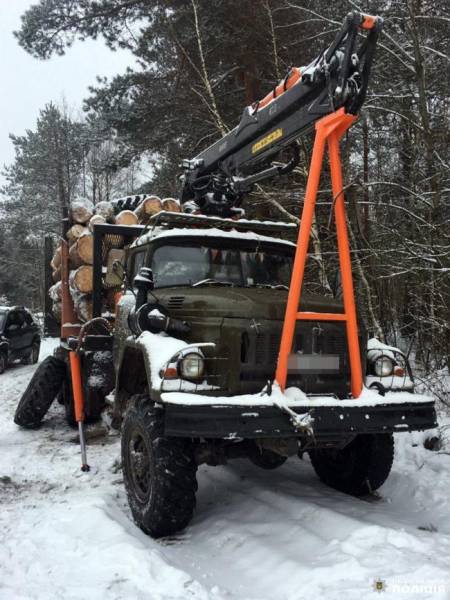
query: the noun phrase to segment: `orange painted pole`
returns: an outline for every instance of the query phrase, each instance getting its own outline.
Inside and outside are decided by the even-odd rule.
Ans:
[[[275,379],[281,389],[285,389],[287,377],[289,355],[292,349],[295,327],[298,320],[316,320],[345,321],[348,344],[351,373],[351,391],[354,398],[358,397],[362,390],[362,373],[353,285],[352,279],[350,253],[343,193],[342,173],[339,149],[339,141],[343,134],[356,120],[356,116],[344,113],[346,109],[342,108],[316,122],[316,133],[301,219],[296,252],[292,272],[291,281],[282,333]],[[333,194],[335,199],[335,215],[340,266],[344,298],[344,314],[323,313],[323,314],[299,312],[299,306],[312,224],[326,143],[328,143]]]
[[[74,404],[75,418],[78,424],[80,444],[82,459],[81,471],[89,471],[90,467],[87,463],[86,449],[83,424],[85,418],[84,409],[84,394],[82,382],[81,362],[79,354],[73,351],[69,351],[69,356]]]
[[[82,383],[81,363],[79,355],[75,351],[70,351],[69,355],[70,359],[71,374],[73,394],[75,414],[75,420],[78,422],[84,422],[84,393]]]
[[[343,293],[344,309],[346,316],[346,328],[351,374],[351,389],[353,397],[356,398],[361,394],[363,383],[361,361],[353,284],[350,253],[343,188],[342,172],[339,145],[339,140],[343,132],[336,131],[331,134],[328,139],[329,156],[333,195],[335,202],[334,208],[336,224],[339,259]]]
[[[316,199],[322,167],[326,138],[322,129],[317,129],[311,161],[300,225],[297,243],[297,248],[293,265],[290,286],[283,327],[276,374],[275,378],[281,389],[285,389],[288,365],[288,357],[291,351],[302,286],[311,230],[314,214]]]

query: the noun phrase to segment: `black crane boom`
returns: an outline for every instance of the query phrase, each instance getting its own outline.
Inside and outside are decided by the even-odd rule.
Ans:
[[[299,163],[299,157],[296,140],[310,131],[319,119],[343,107],[349,114],[357,114],[365,98],[377,39],[382,27],[382,19],[353,12],[347,15],[341,29],[330,46],[325,49],[307,67],[291,68],[282,82],[262,100],[244,109],[240,122],[234,129],[192,159],[183,161],[182,166],[184,170],[181,199],[185,211],[199,209],[204,214],[227,217],[237,213],[243,198],[252,188],[256,182],[289,172]],[[289,162],[280,166],[268,164],[268,160],[288,148],[292,149],[292,157]]]

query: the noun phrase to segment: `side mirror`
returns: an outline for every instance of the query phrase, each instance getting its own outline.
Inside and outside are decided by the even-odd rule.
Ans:
[[[153,273],[151,268],[147,267],[141,267],[138,273],[135,277],[133,281],[133,287],[137,290],[136,303],[136,310],[138,310],[141,306],[147,302],[147,295],[154,287]]]

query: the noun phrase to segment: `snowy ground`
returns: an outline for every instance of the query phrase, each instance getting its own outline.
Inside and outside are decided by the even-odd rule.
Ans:
[[[79,470],[79,450],[74,431],[65,425],[60,407],[55,405],[39,431],[20,431],[12,421],[15,406],[35,367],[15,366],[0,377],[0,599],[51,599],[239,600],[276,600],[383,598],[450,598],[450,455],[427,451],[420,445],[421,435],[399,434],[396,439],[396,460],[390,478],[380,491],[380,499],[371,502],[355,499],[328,489],[317,480],[307,459],[292,458],[277,471],[263,471],[242,460],[227,467],[200,467],[197,511],[191,526],[177,538],[155,541],[145,536],[131,521],[119,466],[119,438],[113,435],[91,439],[88,450],[92,471],[86,475]],[[375,579],[384,582],[385,592],[372,590]],[[41,359],[52,350],[52,341],[44,344]]]

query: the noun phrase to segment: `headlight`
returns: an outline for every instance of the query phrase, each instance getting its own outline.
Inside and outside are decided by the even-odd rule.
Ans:
[[[178,364],[180,374],[183,379],[192,380],[197,380],[202,379],[205,371],[205,361],[203,357],[199,354],[195,352],[192,352],[187,354],[181,358]]]
[[[386,356],[382,356],[375,360],[374,365],[374,370],[377,376],[384,377],[392,375],[394,368],[394,363],[392,359]]]

